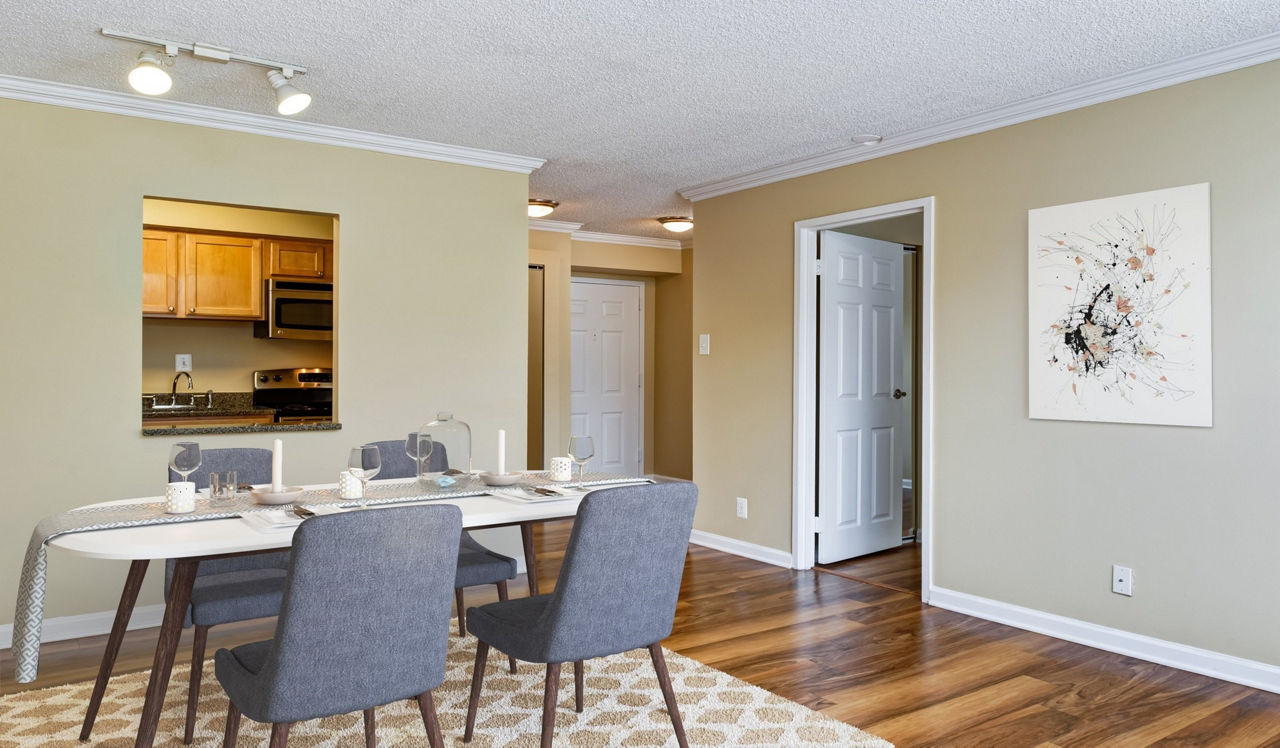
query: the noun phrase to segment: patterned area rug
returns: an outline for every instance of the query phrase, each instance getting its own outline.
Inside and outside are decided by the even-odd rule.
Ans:
[[[665,654],[691,746],[890,746],[889,742],[670,651]],[[677,743],[647,651],[639,650],[586,662],[583,713],[574,713],[572,666],[563,667],[555,737],[557,746],[673,746]],[[89,744],[76,740],[93,682],[77,683],[0,697],[0,746],[131,746],[135,735],[148,675],[146,671],[112,678]],[[509,674],[506,657],[491,651],[472,743],[476,748],[538,746],[545,666],[520,662],[517,675]],[[451,636],[445,684],[433,691],[446,745],[461,746],[476,639]],[[295,724],[290,731],[289,746],[330,747],[363,745],[363,717],[357,713]],[[379,707],[376,712],[378,744],[389,746],[427,746],[425,731],[416,704],[406,701]],[[201,687],[195,745],[220,746],[228,703],[214,676],[211,653]],[[186,702],[187,666],[175,666],[156,746],[180,746]],[[243,718],[238,746],[266,746],[269,728]]]

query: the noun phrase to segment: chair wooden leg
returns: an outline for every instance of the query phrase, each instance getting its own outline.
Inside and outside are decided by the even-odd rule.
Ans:
[[[583,672],[584,664],[583,660],[576,660],[574,664],[575,694],[575,711],[579,713],[583,712]]]
[[[664,656],[660,644],[654,643],[648,647],[653,663],[664,697],[680,748],[688,748],[688,745],[674,692],[672,687]]]
[[[465,636],[465,613],[463,588],[455,588],[455,598],[458,617],[459,636]]]
[[[241,719],[241,713],[233,702],[229,702],[224,735],[223,748],[235,748],[238,736],[238,731]]]
[[[430,748],[443,748],[443,742],[439,723],[434,704],[432,691],[427,691],[417,697],[418,706],[422,715],[429,742]]]
[[[499,601],[504,601],[508,600],[508,593],[507,582],[504,580],[496,583],[497,590]],[[510,671],[513,674],[517,673],[516,657],[508,655]]]
[[[559,687],[560,663],[548,663],[544,694],[541,742],[542,748],[551,748],[554,731],[556,706]]]
[[[376,730],[374,708],[363,709],[365,740],[366,748],[376,748]]]
[[[189,746],[192,742],[204,660],[204,656],[209,626],[195,626],[190,675],[186,720],[183,743]]]
[[[273,723],[269,744],[269,748],[286,748],[291,723]]]
[[[479,640],[477,644],[476,658],[473,673],[473,678],[463,742],[468,742],[472,739],[475,721],[489,647],[487,643]]]

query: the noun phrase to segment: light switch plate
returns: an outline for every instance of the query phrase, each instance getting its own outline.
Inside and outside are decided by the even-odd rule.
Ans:
[[[710,335],[705,333],[699,335],[698,351],[699,355],[709,355],[710,351]]]
[[[175,372],[191,372],[192,368],[192,354],[175,354]]]

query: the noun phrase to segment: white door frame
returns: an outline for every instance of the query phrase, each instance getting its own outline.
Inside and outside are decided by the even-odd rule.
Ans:
[[[934,227],[934,197],[916,199],[795,222],[793,425],[793,516],[792,567],[798,569],[811,569],[815,560],[816,465],[817,393],[816,387],[818,319],[817,300],[817,265],[818,233],[823,230],[920,213],[923,220],[923,243],[918,254],[921,275],[920,352],[921,392],[915,394],[921,414],[920,442],[921,456],[920,485],[913,488],[921,498],[920,539],[922,547],[922,601],[928,603],[932,574],[932,508],[933,332],[932,328]]]
[[[569,294],[571,300],[573,283],[587,283],[609,285],[636,286],[639,290],[638,323],[639,328],[638,351],[639,380],[637,421],[639,429],[639,439],[638,448],[639,452],[640,474],[644,473],[645,460],[647,456],[645,450],[647,432],[645,420],[646,401],[645,396],[647,385],[645,378],[646,365],[645,354],[646,349],[645,324],[645,281],[571,275]]]

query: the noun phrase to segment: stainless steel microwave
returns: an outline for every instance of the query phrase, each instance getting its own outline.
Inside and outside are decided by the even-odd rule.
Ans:
[[[266,283],[264,304],[266,320],[254,323],[254,337],[311,340],[332,340],[333,322],[333,284],[277,280],[269,278]]]

